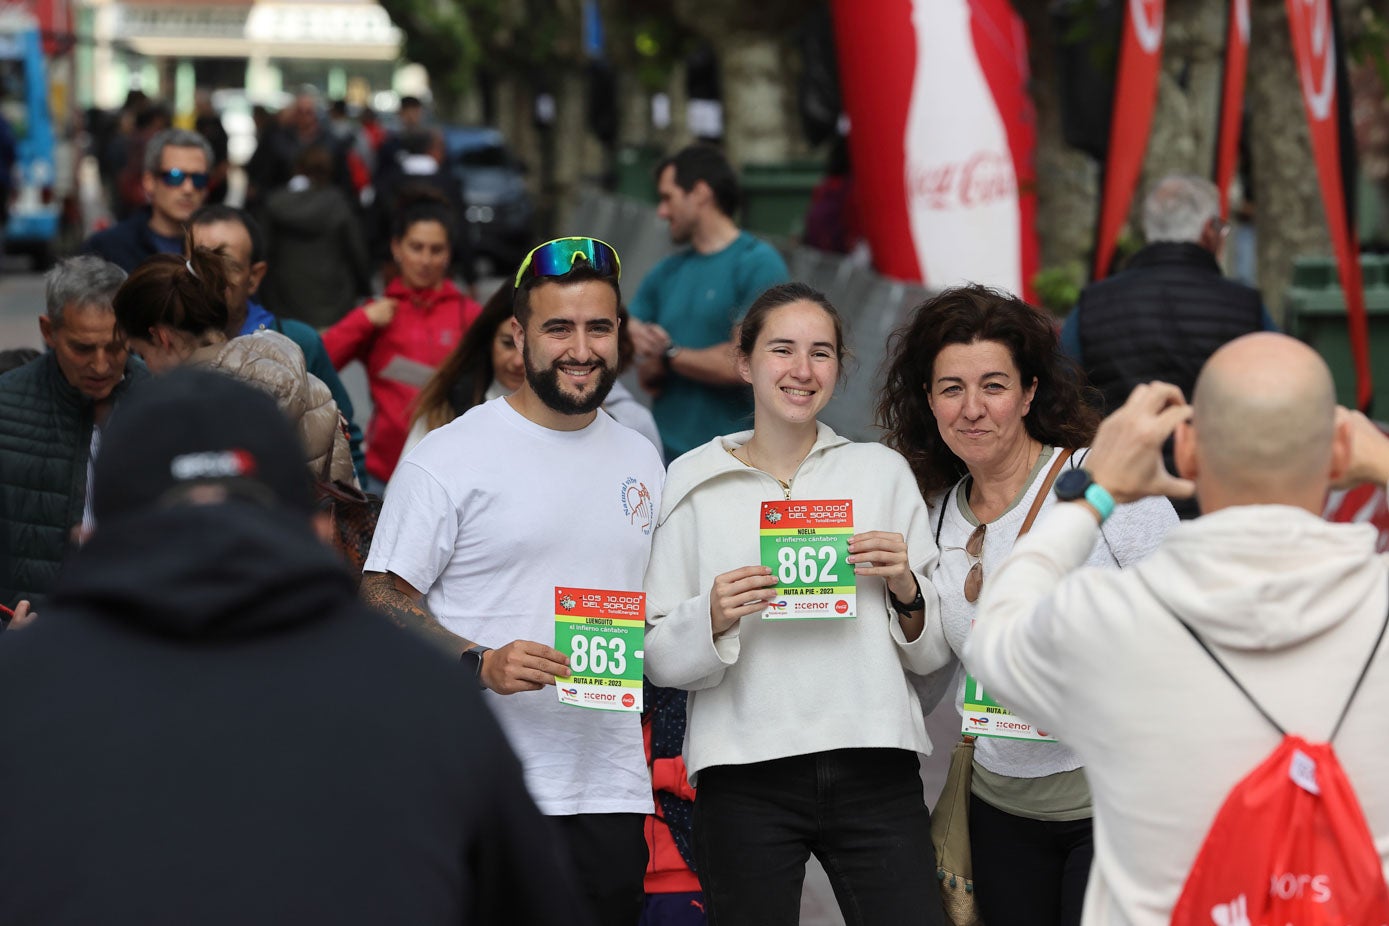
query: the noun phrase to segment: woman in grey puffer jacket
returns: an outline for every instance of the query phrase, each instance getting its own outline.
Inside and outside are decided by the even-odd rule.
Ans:
[[[129,276],[112,301],[118,324],[125,332],[131,351],[139,355],[155,375],[188,363],[212,368],[262,388],[272,395],[298,431],[312,477],[357,485],[342,417],[325,384],[307,372],[301,350],[290,340],[277,332],[263,331],[231,339],[226,336],[227,315],[224,259],[218,252],[194,247],[188,260],[166,253],[149,258]]]

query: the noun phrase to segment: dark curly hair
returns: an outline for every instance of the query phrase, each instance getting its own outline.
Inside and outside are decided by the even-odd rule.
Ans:
[[[924,496],[950,487],[966,472],[966,466],[946,445],[927,400],[936,356],[947,345],[991,341],[1007,345],[1024,386],[1036,380],[1037,388],[1024,424],[1028,436],[1046,445],[1077,448],[1089,445],[1099,424],[1098,393],[1088,385],[1080,366],[1063,354],[1050,317],[1010,294],[977,284],[944,290],[915,308],[906,324],[897,330],[889,341],[885,383],[876,407],[878,425],[886,431],[884,442],[907,458]]]

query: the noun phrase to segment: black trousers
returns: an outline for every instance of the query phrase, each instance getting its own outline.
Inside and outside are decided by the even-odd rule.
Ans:
[[[710,926],[795,926],[798,922],[806,862],[811,854],[822,862],[848,926],[940,926],[943,920],[926,808],[915,753],[894,749],[845,749],[737,766],[718,766],[700,771],[694,813],[694,843]]]
[[[587,898],[594,926],[635,926],[641,918],[644,900],[643,879],[648,860],[648,853],[643,826],[645,815],[632,813],[553,815],[547,818],[570,855],[581,893]]]
[[[1007,813],[971,794],[969,822],[974,878],[981,918],[989,926],[1079,926],[1085,892],[1093,854],[1093,831],[1091,818],[1074,821],[1039,821]]]

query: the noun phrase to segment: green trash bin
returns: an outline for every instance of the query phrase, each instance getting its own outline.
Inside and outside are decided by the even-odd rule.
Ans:
[[[778,164],[757,164],[744,166],[741,178],[744,201],[742,226],[757,234],[798,238],[802,233],[813,190],[825,174],[823,165],[812,160]]]
[[[656,179],[654,175],[655,167],[664,157],[663,149],[651,146],[625,146],[616,153],[616,193],[632,199],[653,204],[657,202]]]
[[[1344,295],[1334,259],[1318,256],[1297,258],[1294,265],[1292,285],[1286,290],[1284,303],[1287,332],[1313,347],[1326,360],[1335,380],[1338,402],[1349,407],[1355,406],[1356,383]],[[1362,254],[1361,261],[1369,334],[1370,367],[1373,377],[1374,412],[1380,419],[1389,413],[1389,258],[1380,255]]]

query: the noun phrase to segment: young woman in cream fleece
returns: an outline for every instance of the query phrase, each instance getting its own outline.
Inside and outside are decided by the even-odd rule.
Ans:
[[[881,445],[849,442],[815,419],[834,391],[844,350],[838,316],[822,295],[801,284],[785,284],[767,291],[751,306],[738,337],[738,363],[755,399],[754,430],[717,438],[677,460],[670,469],[645,584],[648,597],[646,673],[655,684],[690,690],[685,760],[697,793],[694,815],[695,856],[707,900],[721,924],[797,923],[804,863],[812,852],[825,864],[847,923],[941,923],[927,813],[918,774],[917,754],[932,751],[917,698],[903,671],[929,673],[950,659],[930,579],[937,557],[924,504],[905,459]],[[776,581],[760,561],[758,519],[762,501],[852,499],[855,534],[849,548],[858,587],[855,619],[775,622],[760,618]]]

